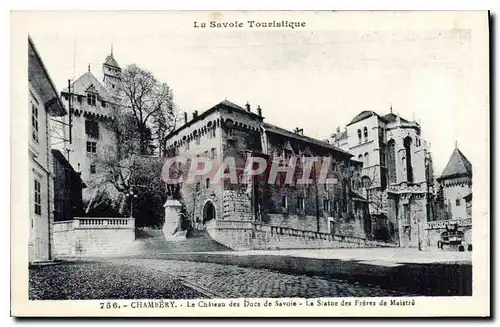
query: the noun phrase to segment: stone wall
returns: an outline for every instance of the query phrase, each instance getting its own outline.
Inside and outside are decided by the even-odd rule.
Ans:
[[[396,245],[392,243],[387,243],[361,238],[342,235],[335,235],[278,226],[274,226],[256,223],[235,221],[212,221],[207,224],[207,231],[214,240],[222,244],[235,250],[257,250],[280,249],[311,249],[334,248],[360,248],[383,247],[395,247]]]
[[[59,259],[67,257],[80,257],[103,256],[113,254],[124,251],[135,239],[134,218],[81,218],[70,221],[55,222],[53,231],[54,243],[54,259]]]
[[[222,220],[237,221],[252,221],[254,217],[252,211],[252,207],[251,200],[249,194],[243,191],[225,190],[223,192],[223,201]]]
[[[253,232],[252,228],[253,224],[250,222],[213,220],[206,223],[206,229],[210,236],[216,241],[234,250],[248,250],[252,249],[252,244]]]

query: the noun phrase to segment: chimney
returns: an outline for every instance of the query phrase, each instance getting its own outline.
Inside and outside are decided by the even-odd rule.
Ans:
[[[340,126],[338,126],[336,131],[338,132],[336,133],[340,133]]]
[[[301,128],[297,128],[299,127],[295,128],[294,133],[295,133],[299,135],[303,136],[303,129]]]
[[[247,112],[251,112],[251,107],[249,103],[247,102],[245,106],[247,111]]]
[[[194,110],[192,114],[192,118],[194,119],[197,118],[198,114],[198,111],[196,110]]]
[[[262,110],[259,104],[257,110],[258,116],[262,117]]]
[[[187,124],[188,120],[188,116],[187,112],[184,112],[184,123]]]

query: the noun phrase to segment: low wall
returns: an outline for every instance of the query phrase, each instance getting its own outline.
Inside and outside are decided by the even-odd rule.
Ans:
[[[121,251],[134,242],[135,238],[135,218],[75,218],[73,221],[54,222],[53,236],[54,244],[53,248],[54,258],[59,259],[69,257],[102,256],[116,253]]]
[[[206,229],[210,236],[217,242],[235,250],[245,250],[252,249],[252,244],[253,226],[252,222],[242,221],[219,220],[215,219],[206,223]]]
[[[341,235],[335,235],[310,231],[306,231],[285,227],[274,226],[249,222],[235,221],[226,221],[214,220],[207,223],[207,230],[211,237],[216,241],[235,250],[264,250],[285,249],[338,248],[361,248],[384,247],[397,247],[396,244],[388,243],[360,238]]]

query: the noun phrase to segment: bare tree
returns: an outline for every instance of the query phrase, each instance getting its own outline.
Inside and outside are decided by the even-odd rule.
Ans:
[[[171,126],[172,118],[175,117],[173,101],[173,94],[171,88],[165,83],[160,83],[151,72],[140,68],[134,64],[125,68],[122,73],[122,88],[123,92],[122,101],[122,107],[130,110],[136,122],[136,126],[140,137],[140,154],[151,154],[152,135],[151,128],[155,123],[160,131],[162,131]]]

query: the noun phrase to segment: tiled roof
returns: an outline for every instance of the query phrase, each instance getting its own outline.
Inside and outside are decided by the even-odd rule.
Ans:
[[[264,127],[266,131],[301,140],[305,142],[311,143],[321,147],[330,149],[348,155],[349,157],[353,155],[352,154],[328,143],[309,137],[298,134],[271,124],[264,123]]]
[[[224,107],[230,108],[235,110],[249,115],[260,119],[264,118],[253,112],[250,112],[243,108],[227,100],[224,100],[207,110],[199,114],[197,117],[190,120],[185,124],[180,126],[179,128],[173,131],[166,136],[169,138],[174,135],[175,135],[180,131],[198,121],[203,119],[207,116],[219,109],[219,108]]]
[[[391,112],[391,113],[385,115],[381,117],[384,120],[388,123],[391,123],[396,121],[398,116],[395,114]],[[408,123],[409,121],[401,117],[399,117],[401,121],[401,122]]]
[[[362,112],[355,116],[347,126],[351,125],[358,122],[370,117],[375,116],[376,116],[381,120],[387,123],[395,122],[397,119],[398,115],[395,114],[391,112],[383,116],[378,115],[376,112],[372,111],[362,111]],[[400,116],[401,121],[405,123],[408,123],[409,121],[401,117]]]
[[[462,152],[457,148],[455,148],[442,174],[437,180],[443,180],[464,177],[468,177],[472,178],[472,165]]]
[[[227,100],[225,100],[218,104],[220,105],[224,105],[228,107],[230,107],[234,109],[246,111],[245,109]]]
[[[378,114],[373,111],[362,111],[362,112],[355,116],[347,125],[348,126],[358,122],[375,115],[376,116],[380,117]]]
[[[120,68],[119,64],[117,62],[114,58],[112,54],[111,54],[106,57],[105,62],[104,64],[118,68]]]
[[[112,96],[108,93],[104,87],[90,71],[82,75],[77,80],[73,82],[72,87],[72,93],[79,95],[86,96],[88,90],[97,92],[100,97],[106,101],[113,101]],[[68,88],[65,88],[61,93],[68,93]]]

